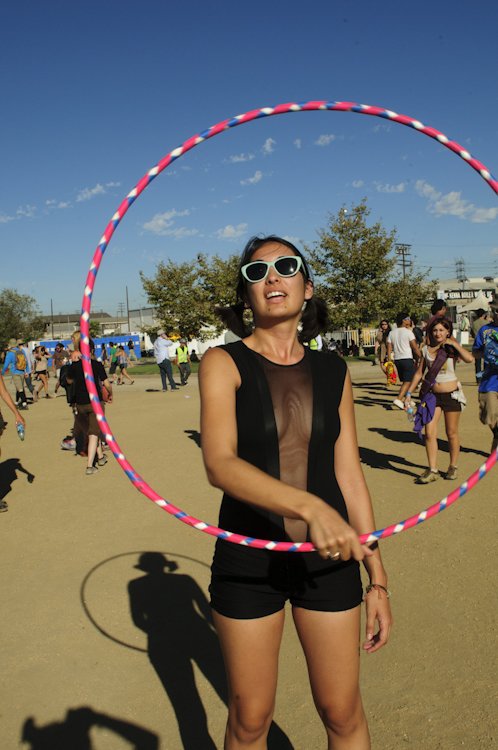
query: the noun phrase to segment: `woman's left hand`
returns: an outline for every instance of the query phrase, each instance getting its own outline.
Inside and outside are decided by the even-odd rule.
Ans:
[[[363,644],[363,649],[369,653],[373,653],[378,650],[386,644],[388,640],[393,620],[389,600],[387,594],[381,590],[377,589],[372,589],[369,593],[365,595],[366,617],[366,639]],[[379,631],[375,634],[375,628],[377,622]]]

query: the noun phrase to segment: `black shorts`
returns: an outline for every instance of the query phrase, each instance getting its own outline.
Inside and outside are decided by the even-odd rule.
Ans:
[[[462,404],[451,396],[451,393],[435,393],[436,399],[436,407],[440,407],[443,412],[462,412]]]
[[[397,371],[399,380],[403,383],[411,381],[415,373],[415,364],[413,359],[399,359],[394,361]]]
[[[109,374],[114,374],[118,365],[117,361],[113,361],[115,362],[111,362],[110,368],[109,370]]]
[[[294,606],[317,611],[345,611],[358,606],[362,600],[362,588],[358,563],[352,559],[348,562],[324,560],[316,553],[289,553],[273,552],[245,547],[218,539],[212,566],[212,577],[209,589],[213,609],[220,614],[235,619],[251,619],[267,616],[283,609],[287,600]]]

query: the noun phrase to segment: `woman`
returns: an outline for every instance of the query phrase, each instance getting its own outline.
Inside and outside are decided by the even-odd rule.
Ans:
[[[385,319],[380,321],[375,340],[374,349],[375,356],[384,375],[386,375],[388,388],[392,383],[393,379],[392,372],[386,371],[386,363],[388,362],[387,349],[387,339],[391,329],[389,322]],[[397,377],[394,375],[394,386],[396,383]]]
[[[427,345],[422,346],[422,355],[416,372],[409,386],[404,405],[405,410],[412,408],[411,394],[419,384],[427,370],[420,394],[422,404],[426,403],[430,393],[435,394],[433,399],[435,407],[432,418],[429,422],[430,413],[424,418],[425,428],[425,445],[429,467],[415,481],[419,484],[426,484],[438,480],[437,457],[438,450],[437,437],[438,425],[442,414],[444,414],[445,428],[449,446],[450,460],[449,467],[445,475],[445,479],[452,480],[457,479],[457,471],[460,449],[459,424],[461,412],[466,401],[455,371],[455,365],[459,358],[467,363],[473,362],[473,355],[461,346],[453,336],[453,326],[450,320],[444,317],[435,319],[427,326],[426,334]],[[420,413],[421,406],[416,410]]]
[[[117,359],[118,365],[120,369],[120,374],[117,380],[117,385],[124,385],[124,378],[126,378],[129,382],[131,386],[135,382],[129,375],[127,370],[128,364],[128,358],[125,350],[123,346],[118,346],[117,351]]]
[[[370,499],[360,466],[355,428],[351,382],[344,362],[334,354],[311,351],[301,345],[326,327],[326,306],[313,298],[313,284],[306,261],[292,243],[275,236],[251,239],[242,254],[237,287],[238,302],[221,316],[243,340],[207,351],[202,357],[200,372],[202,450],[209,482],[225,491],[219,520],[223,528],[251,536],[275,540],[312,541],[318,553],[276,553],[217,541],[210,590],[214,621],[221,642],[229,687],[229,713],[224,750],[264,747],[274,708],[278,655],[283,628],[285,599],[291,600],[294,621],[305,653],[314,699],[327,734],[329,750],[353,747],[357,750],[370,748],[369,734],[358,685],[361,587],[358,561],[363,561],[372,582],[365,596],[367,616],[364,650],[372,654],[387,642],[391,623],[386,574],[379,553],[359,544],[358,534],[375,529]],[[244,321],[244,308],[252,312],[254,327],[251,333]]]
[[[41,391],[45,388],[45,398],[50,399],[48,380],[48,356],[45,347],[40,346],[36,346],[33,353],[33,368],[35,380],[38,381],[34,387],[33,397],[36,402],[40,396]]]

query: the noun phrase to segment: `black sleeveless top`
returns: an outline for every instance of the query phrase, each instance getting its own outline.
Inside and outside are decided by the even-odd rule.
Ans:
[[[335,353],[312,351],[307,348],[301,361],[293,365],[278,365],[250,349],[241,341],[219,347],[232,357],[240,373],[241,385],[236,394],[236,415],[238,435],[237,455],[270,475],[300,489],[305,489],[321,498],[348,520],[346,506],[335,476],[334,463],[334,446],[340,432],[339,410],[347,367],[344,361]],[[282,541],[304,541],[308,539],[306,524],[301,520],[285,519],[271,512],[234,499],[225,493],[221,505],[219,524],[222,528],[251,537]]]

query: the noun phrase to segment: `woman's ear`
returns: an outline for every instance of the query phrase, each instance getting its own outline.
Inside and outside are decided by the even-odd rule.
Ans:
[[[305,293],[304,298],[306,301],[311,299],[313,296],[314,291],[314,287],[313,283],[309,278],[305,283]]]

